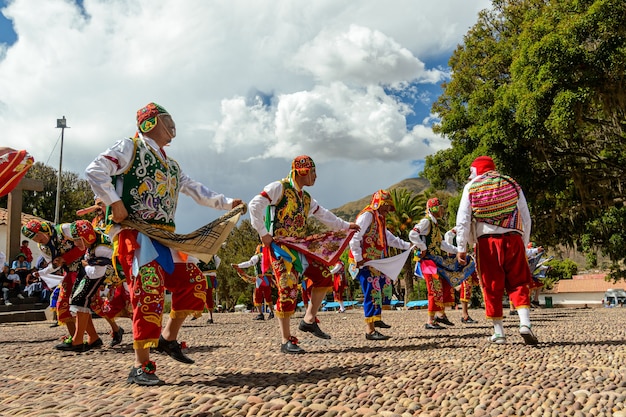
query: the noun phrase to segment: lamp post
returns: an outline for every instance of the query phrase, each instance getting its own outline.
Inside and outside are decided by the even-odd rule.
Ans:
[[[63,153],[64,131],[67,126],[66,119],[64,115],[62,119],[57,119],[57,128],[61,128],[61,140],[60,155],[58,175],[57,184],[57,188],[55,208],[55,216],[54,223],[58,224],[60,219],[59,218],[60,203],[61,185],[62,163]]]

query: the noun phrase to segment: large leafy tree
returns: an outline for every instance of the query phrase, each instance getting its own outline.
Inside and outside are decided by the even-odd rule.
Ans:
[[[43,181],[43,191],[39,192],[29,191],[23,191],[23,212],[37,216],[50,221],[54,221],[56,200],[58,171],[51,167],[37,161],[30,169],[25,177]],[[59,213],[59,221],[62,223],[76,221],[76,210],[92,205],[94,201],[94,195],[87,181],[79,178],[78,174],[64,170],[61,175],[61,189]],[[6,197],[4,197],[0,203],[4,207],[6,207]]]
[[[424,173],[434,186],[442,188],[451,180],[462,186],[470,163],[478,154],[488,154],[495,158],[499,170],[511,175],[520,182],[531,207],[534,239],[545,245],[565,244],[585,248],[590,252],[599,249],[613,260],[613,278],[626,276],[623,266],[626,249],[622,239],[626,177],[623,167],[626,160],[626,70],[626,3],[622,0],[494,0],[492,9],[481,12],[477,23],[469,32],[450,60],[453,76],[433,108],[442,118],[436,130],[451,139],[452,147],[427,158]]]

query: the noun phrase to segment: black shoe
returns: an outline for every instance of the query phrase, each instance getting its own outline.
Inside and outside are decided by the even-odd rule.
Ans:
[[[154,372],[150,373],[143,370],[142,367],[132,367],[126,383],[133,383],[139,385],[146,386],[150,386],[163,385],[164,381],[160,380]]]
[[[331,336],[325,333],[321,330],[316,322],[310,324],[305,322],[306,321],[302,320],[299,325],[299,330],[311,333],[317,337],[324,339],[331,339]]]
[[[59,327],[59,326],[58,322],[57,322],[53,323],[53,324],[49,326],[50,328]]]
[[[99,338],[90,344],[87,344],[87,345],[89,349],[98,348],[102,346],[103,346],[103,342],[101,338]]]
[[[184,354],[181,349],[181,344],[175,340],[167,341],[160,335],[156,350],[167,354],[174,359],[180,362],[188,364],[193,364],[195,361]]]
[[[443,327],[436,323],[432,324],[431,323],[427,323],[426,325],[425,323],[425,329],[433,330],[437,330],[446,329]]]
[[[257,320],[262,321],[265,319],[263,314],[261,314],[263,313],[259,314],[253,318],[253,320]]]
[[[76,345],[72,344],[72,339],[70,338],[66,338],[63,342],[55,346],[55,349],[62,351],[79,352],[85,352],[89,350],[89,345],[86,343],[82,343],[78,345]]]
[[[454,323],[449,320],[446,316],[441,317],[435,316],[434,320],[437,324],[441,323],[450,326],[454,326]]]
[[[366,333],[366,335],[365,336],[367,340],[375,340],[379,341],[382,340],[386,340],[390,339],[390,336],[386,336],[375,330],[373,333]]]
[[[510,316],[517,315],[518,315],[517,310],[510,310],[509,314]]]
[[[467,324],[473,324],[478,323],[477,321],[472,319],[472,318],[468,316],[467,318],[462,318],[461,321],[462,323]]]
[[[270,312],[268,316],[268,320],[271,319],[273,319],[275,317],[273,312]]]
[[[293,354],[301,354],[305,353],[305,351],[297,345],[298,341],[295,337],[291,337],[286,343],[282,344],[281,345],[281,351],[282,353]]]
[[[540,307],[540,303],[537,301],[531,301],[531,305],[536,307]]]
[[[212,318],[210,318],[207,320],[207,324],[214,324],[214,322]]]
[[[189,320],[192,321],[198,320],[197,319],[197,317],[193,317]]]
[[[378,320],[374,322],[374,327],[379,328],[391,328],[391,325],[389,325],[385,323],[381,320]]]
[[[118,331],[116,332],[112,332],[112,339],[109,346],[112,347],[121,343],[124,332],[124,328],[118,327]]]

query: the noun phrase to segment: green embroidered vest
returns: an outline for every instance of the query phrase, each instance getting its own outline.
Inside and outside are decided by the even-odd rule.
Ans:
[[[434,223],[430,217],[426,217],[429,221],[431,226],[430,233],[425,236],[425,241],[429,254],[436,256],[445,256],[448,254],[441,249],[441,242],[442,242],[445,230],[442,227],[440,222]]]
[[[133,161],[129,168],[123,175],[123,190],[121,198],[131,216],[171,231],[175,230],[175,214],[180,186],[179,182],[180,168],[177,162],[169,157],[165,160],[140,138],[134,138],[135,149]]]
[[[281,182],[283,186],[283,193],[282,198],[276,203],[272,227],[274,236],[306,237],[306,222],[310,208],[311,202],[311,197],[306,191],[302,190],[302,196],[300,196],[297,190],[291,184],[288,179],[283,179]],[[266,220],[270,217],[266,215]]]

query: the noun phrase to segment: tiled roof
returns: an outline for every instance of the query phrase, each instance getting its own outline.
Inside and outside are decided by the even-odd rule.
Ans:
[[[602,278],[606,277],[606,274],[593,274],[590,279],[580,278],[584,276],[578,276],[574,279],[566,279],[558,281],[555,285],[553,289],[544,291],[542,292],[555,294],[562,293],[586,293],[595,292],[602,293],[609,289],[626,289],[626,281],[622,280],[618,281],[619,282],[606,281]]]
[[[42,221],[46,220],[39,217],[33,215],[22,213],[21,218],[21,222],[22,224],[26,224],[29,220],[35,219],[36,220]],[[0,225],[7,225],[8,221],[8,210],[3,208],[0,208]]]

